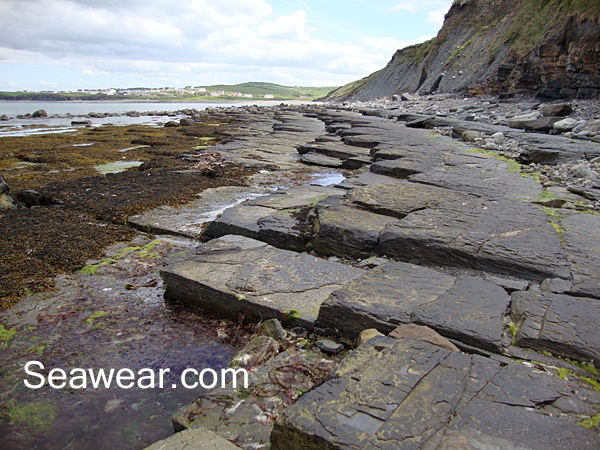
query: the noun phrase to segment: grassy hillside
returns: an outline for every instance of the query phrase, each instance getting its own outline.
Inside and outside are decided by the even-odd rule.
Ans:
[[[199,101],[232,100],[240,98],[232,98],[231,93],[252,94],[254,99],[264,99],[264,95],[272,95],[274,100],[314,100],[325,96],[337,87],[292,87],[263,82],[248,82],[234,85],[203,85],[207,90],[206,95],[194,95],[188,94],[180,95],[173,92],[162,94],[158,97],[152,94],[144,95],[124,95],[110,96],[103,94],[90,95],[86,94],[70,93],[12,92],[0,92],[0,100],[23,100],[46,101],[87,100],[105,100],[109,101],[133,99],[137,101],[142,100],[147,100],[171,102],[184,101]],[[224,91],[224,95],[217,97],[212,97],[209,92]]]

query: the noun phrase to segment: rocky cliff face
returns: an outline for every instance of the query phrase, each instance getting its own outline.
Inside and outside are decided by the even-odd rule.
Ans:
[[[329,94],[328,100],[365,101],[406,92],[430,93],[437,92],[463,92],[471,94],[493,94],[504,95],[528,93],[548,98],[600,98],[600,3],[596,0],[456,0],[447,14],[442,29],[433,40],[397,51],[385,68],[363,79],[345,86]]]

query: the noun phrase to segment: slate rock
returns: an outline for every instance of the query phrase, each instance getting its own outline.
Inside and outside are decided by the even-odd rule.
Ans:
[[[478,356],[451,352],[421,341],[406,339],[399,342],[387,337],[374,337],[346,357],[332,373],[330,380],[308,393],[280,415],[271,434],[271,446],[273,450],[396,449],[467,448],[471,449],[494,448],[532,449],[595,448],[600,444],[600,435],[577,424],[579,417],[553,417],[540,411],[545,405],[563,397],[573,398],[567,383],[546,373],[538,374],[524,366],[501,368],[500,363]]]
[[[316,253],[327,256],[335,256],[353,259],[369,257],[377,245],[380,232],[389,224],[397,222],[397,219],[362,210],[344,202],[342,196],[331,196],[317,203],[317,216],[314,226],[314,235],[311,245]]]
[[[577,360],[592,361],[600,368],[600,336],[597,331],[597,325],[600,320],[600,301],[596,299],[543,292],[517,292],[512,294],[511,315],[514,322],[520,327],[515,339],[519,346],[551,351],[552,353]]]
[[[503,339],[504,329],[503,317],[508,313],[511,299],[503,288],[487,281],[468,276],[459,276],[454,286],[444,293],[434,302],[415,308],[412,314],[412,319],[415,323],[429,326],[444,336],[456,339],[469,345],[497,352],[511,343]]]
[[[272,208],[268,208],[259,206],[253,206],[243,203],[237,206],[227,209],[219,218],[209,223],[204,234],[207,239],[220,237],[228,235],[237,235],[244,236],[255,239],[259,239],[260,226],[258,224],[259,219],[269,216],[275,212]]]
[[[389,176],[378,174],[368,171],[347,178],[342,182],[336,185],[335,187],[348,190],[353,189],[357,187],[369,185],[374,184],[389,183],[397,181],[397,179]]]
[[[425,172],[431,169],[431,164],[427,161],[421,159],[405,158],[400,159],[390,160],[380,160],[372,164],[370,167],[371,172],[378,174],[385,175],[400,179],[406,179],[413,175]]]
[[[567,118],[554,123],[553,128],[556,133],[563,133],[568,132],[572,130],[580,124],[580,122],[574,119]]]
[[[320,349],[327,353],[336,354],[343,350],[345,347],[341,344],[329,339],[321,339],[317,341],[316,346]]]
[[[572,106],[568,104],[557,104],[555,105],[547,105],[542,108],[542,114],[546,117],[567,116],[573,112]]]
[[[240,448],[220,436],[214,432],[201,427],[197,427],[192,429],[188,429],[178,433],[168,438],[157,442],[145,448],[144,450],[188,450],[192,448],[195,450],[239,450]]]
[[[259,241],[239,236],[225,236],[200,246],[190,259],[167,266],[160,272],[166,286],[165,298],[179,300],[236,320],[242,315],[247,319],[256,322],[270,318],[276,318],[286,325],[311,327],[317,316],[321,302],[333,291],[338,289],[350,280],[363,274],[363,270],[313,257],[306,254],[277,249]]]
[[[446,202],[465,198],[467,197],[453,191],[433,186],[402,181],[398,182],[366,186],[354,189],[347,194],[346,199],[360,207],[376,213],[398,218],[406,217],[411,212],[427,208],[434,208]]]
[[[393,330],[388,336],[397,339],[415,339],[420,340],[445,349],[454,352],[461,352],[458,348],[448,340],[432,329],[426,326],[411,324],[404,324],[406,325],[401,325]]]
[[[398,223],[388,225],[381,233],[375,253],[403,261],[416,259],[427,264],[472,268],[491,272],[515,275],[525,279],[542,280],[550,276],[567,278],[570,274],[567,260],[555,230],[550,224],[546,214],[527,203],[508,200],[487,201],[447,202],[436,209],[428,209],[411,213]]]
[[[264,321],[260,323],[258,330],[259,333],[264,336],[268,336],[274,339],[281,340],[286,337],[286,333],[278,319],[273,318]]]
[[[600,298],[600,216],[592,214],[576,214],[562,220],[560,224],[563,229],[561,239],[571,265],[572,281],[571,294],[596,298]]]
[[[370,271],[348,283],[342,288],[333,292],[323,303],[319,312],[318,327],[335,330],[342,336],[355,340],[364,329],[374,328],[385,334],[392,332],[398,325],[412,323],[412,313],[417,307],[434,302],[439,296],[447,291],[454,285],[455,277],[410,264],[391,262]]]
[[[533,179],[523,177],[514,172],[514,167],[506,161],[500,160],[486,154],[474,153],[449,154],[445,161],[446,170],[431,170],[424,173],[409,176],[409,181],[438,186],[447,189],[453,190],[480,197],[520,199],[525,200],[535,198],[543,193],[541,185]]]
[[[536,450],[587,449],[591,450],[600,446],[600,439],[597,434],[575,423],[560,418],[534,412],[530,409],[481,400],[475,398],[452,420],[437,449],[444,450],[495,448],[522,450]],[[468,438],[468,442],[464,447],[458,446]]]
[[[362,331],[359,336],[358,341],[358,345],[360,346],[361,345],[370,339],[371,339],[377,336],[383,336],[383,334],[377,330],[373,328],[369,329],[367,329]]]
[[[341,168],[343,161],[340,159],[327,156],[320,153],[310,152],[302,155],[301,160],[304,163],[310,165],[314,165],[333,168]]]

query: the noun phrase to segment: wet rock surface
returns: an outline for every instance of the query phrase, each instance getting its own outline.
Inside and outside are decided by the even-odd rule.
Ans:
[[[237,320],[239,316],[256,321],[275,317],[288,326],[300,325],[310,328],[316,319],[321,302],[333,291],[353,278],[362,275],[363,270],[313,257],[309,255],[275,248],[257,240],[232,235],[210,241],[199,247],[192,258],[168,266],[160,273],[168,287],[165,297],[180,300]]]
[[[358,449],[393,448],[457,448],[461,440],[470,448],[477,448],[487,444],[504,448],[596,448],[600,442],[599,435],[578,425],[575,417],[554,417],[543,413],[543,406],[565,397],[579,400],[578,395],[565,392],[566,383],[544,373],[537,373],[517,364],[505,366],[478,356],[451,352],[421,341],[407,339],[399,341],[386,337],[375,337],[368,341],[343,360],[332,374],[332,379],[305,395],[291,407],[285,410],[276,423],[271,437],[272,449],[331,448]]]
[[[185,204],[119,210],[119,217],[140,230],[194,237],[185,250],[160,255],[166,300],[199,306],[221,318],[214,331],[218,339],[229,339],[243,330],[256,335],[230,362],[230,368],[249,369],[250,388],[229,387],[194,393],[196,400],[174,415],[175,431],[190,428],[186,435],[170,439],[176,449],[188,436],[207,436],[200,426],[242,448],[427,448],[597,448],[600,443],[598,427],[598,345],[595,329],[600,298],[598,246],[598,149],[592,116],[600,111],[584,102],[574,103],[570,117],[551,115],[551,134],[509,128],[509,120],[543,120],[544,105],[432,96],[427,98],[417,96],[391,103],[343,106],[321,105],[234,108],[208,111],[187,126],[167,127],[168,133],[178,133],[195,143],[166,164],[166,179],[228,179],[223,185],[203,185],[203,192],[186,192]],[[204,120],[229,120],[225,138],[203,149]],[[35,186],[42,195],[58,200],[53,208],[71,208],[75,200],[58,189]],[[135,141],[158,153],[169,148],[168,138],[137,135]],[[123,292],[143,292],[145,286],[127,282]],[[140,179],[153,163],[147,160],[131,179]],[[101,273],[110,263],[99,260],[88,264]],[[115,398],[105,406],[111,412],[123,404]],[[236,350],[251,337],[236,340]],[[97,207],[87,193],[86,204]]]

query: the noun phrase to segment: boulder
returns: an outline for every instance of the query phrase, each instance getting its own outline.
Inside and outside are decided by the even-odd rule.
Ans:
[[[6,115],[4,114],[0,116],[0,121],[8,121],[9,119],[10,118]]]
[[[46,111],[44,109],[41,109],[36,111],[32,114],[33,119],[34,118],[45,118],[48,116]]]
[[[539,119],[528,121],[523,122],[522,128],[528,131],[542,132],[546,132],[550,131],[555,123],[561,121],[560,117],[544,117]]]
[[[258,330],[259,333],[264,336],[268,336],[274,339],[281,340],[286,337],[286,333],[278,319],[273,318],[260,323]]]
[[[482,138],[482,134],[477,131],[469,130],[462,132],[461,139],[465,142],[474,142]]]
[[[553,128],[556,133],[563,133],[568,132],[572,130],[577,127],[580,123],[580,122],[574,119],[568,118],[561,120],[553,124]]]
[[[383,336],[383,334],[376,329],[372,328],[371,329],[367,329],[362,331],[359,336],[358,341],[358,345],[360,346],[361,345],[370,339],[371,339],[377,336]]]
[[[164,127],[168,128],[173,127],[178,127],[181,125],[178,122],[174,121],[169,121],[164,124]]]
[[[542,112],[543,116],[548,117],[569,116],[573,111],[572,106],[568,104],[557,104],[553,105],[547,105],[542,108]]]
[[[185,118],[181,118],[179,122],[180,126],[191,126],[195,125],[195,121],[191,119]]]

